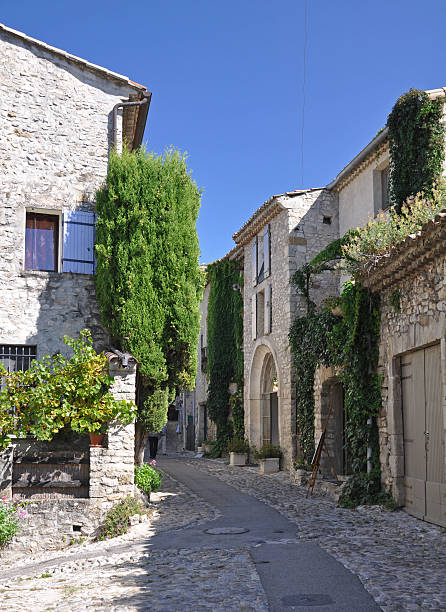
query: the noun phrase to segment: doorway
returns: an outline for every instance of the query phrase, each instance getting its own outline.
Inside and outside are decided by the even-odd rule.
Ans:
[[[400,358],[405,472],[404,482],[405,492],[405,508],[407,512],[417,517],[446,527],[446,497],[444,431],[441,395],[440,343],[404,355]]]

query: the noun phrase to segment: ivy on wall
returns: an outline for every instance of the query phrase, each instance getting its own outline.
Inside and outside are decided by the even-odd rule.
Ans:
[[[442,121],[444,99],[431,100],[428,94],[421,90],[412,89],[397,100],[388,118],[387,124],[389,132],[389,143],[391,163],[390,170],[389,200],[398,213],[406,199],[422,191],[429,196],[433,185],[441,178],[445,156],[444,144],[445,134],[445,127]]]
[[[209,381],[207,406],[209,417],[217,424],[217,442],[213,454],[220,454],[225,450],[227,442],[234,433],[237,438],[244,438],[243,387],[243,302],[241,293],[243,281],[242,273],[237,262],[222,260],[208,266],[207,272],[210,285],[207,320],[208,331],[207,344],[207,372]],[[237,383],[237,392],[231,396],[228,389],[231,383]],[[232,407],[232,422],[228,419]]]
[[[352,470],[359,473],[367,470],[367,446],[372,448],[372,465],[379,477],[379,456],[376,420],[381,404],[380,381],[377,371],[379,331],[379,298],[357,283],[353,282],[346,283],[340,298],[328,298],[319,310],[310,298],[311,276],[325,270],[333,270],[343,255],[343,248],[358,235],[355,231],[332,243],[294,275],[293,281],[299,292],[307,301],[307,315],[295,319],[289,335],[297,381],[296,397],[297,405],[297,420],[300,460],[306,463],[311,462],[314,450],[314,377],[317,366],[336,366],[345,389],[346,435],[346,446],[352,458]],[[305,283],[300,282],[305,274]]]

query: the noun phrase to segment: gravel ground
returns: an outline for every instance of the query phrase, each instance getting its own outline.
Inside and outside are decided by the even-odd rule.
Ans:
[[[300,539],[314,541],[360,578],[365,587],[385,612],[408,611],[446,611],[446,530],[413,518],[402,511],[388,512],[378,507],[362,507],[353,511],[337,507],[335,503],[316,493],[310,498],[305,498],[305,488],[291,485],[288,472],[259,476],[257,468],[248,466],[243,468],[231,467],[222,460],[198,460],[187,458],[187,462],[248,494],[268,504],[297,524]]]

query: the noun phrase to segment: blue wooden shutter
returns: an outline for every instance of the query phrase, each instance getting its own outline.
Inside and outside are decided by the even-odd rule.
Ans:
[[[96,264],[94,254],[95,230],[96,214],[90,212],[70,211],[63,214],[63,272],[68,272],[84,274],[94,274]]]

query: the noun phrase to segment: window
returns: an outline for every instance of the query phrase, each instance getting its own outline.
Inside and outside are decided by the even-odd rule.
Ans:
[[[389,180],[389,169],[388,167],[380,172],[381,184],[381,204],[382,210],[386,210],[389,206],[388,186]]]
[[[25,244],[25,269],[29,270],[58,271],[59,219],[59,215],[54,215],[30,212],[26,212],[26,219]]]
[[[265,296],[264,291],[259,291],[256,295],[256,337],[262,337],[265,332]]]
[[[271,240],[270,231],[270,224],[268,224],[261,233],[255,236],[252,246],[252,276],[253,286],[259,284],[270,275],[271,265],[271,261],[270,244]]]
[[[373,188],[374,210],[374,214],[377,215],[380,210],[386,211],[389,207],[389,198],[388,194],[389,180],[389,165],[385,166],[382,166],[373,172]]]
[[[26,216],[25,245],[25,270],[58,271],[82,274],[94,274],[95,268],[94,249],[96,214],[91,212],[77,211],[66,211],[62,216],[48,212],[27,211]],[[62,219],[62,232],[58,231]],[[61,242],[59,246],[59,237],[61,233]]]
[[[28,345],[0,345],[0,361],[8,372],[20,370],[27,370],[30,366],[32,360],[36,358],[36,346]]]

